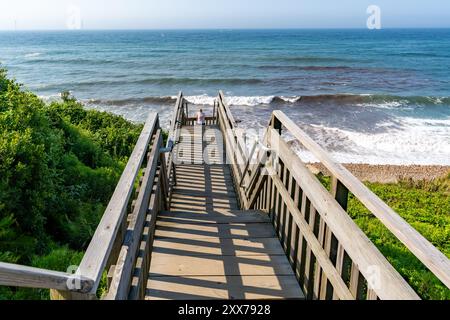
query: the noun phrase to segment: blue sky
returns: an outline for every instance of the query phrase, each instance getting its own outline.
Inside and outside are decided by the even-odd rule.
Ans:
[[[369,5],[377,5],[381,8],[382,28],[403,27],[450,27],[450,0],[282,0],[118,0],[0,0],[0,30],[25,29],[66,29],[69,15],[79,11],[84,29],[163,29],[196,28],[365,28],[368,16],[366,10]]]

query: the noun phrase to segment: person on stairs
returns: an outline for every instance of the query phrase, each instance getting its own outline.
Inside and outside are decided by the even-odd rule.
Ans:
[[[202,109],[201,108],[197,114],[197,124],[200,125],[206,125],[205,118],[206,118],[204,113]]]

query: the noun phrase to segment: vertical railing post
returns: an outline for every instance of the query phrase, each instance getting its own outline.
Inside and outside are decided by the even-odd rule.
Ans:
[[[188,103],[185,99],[184,104],[186,112],[186,117],[188,120],[189,116],[189,110]]]
[[[280,120],[274,115],[272,115],[272,117],[270,125],[273,128],[278,131],[278,132],[281,136],[282,128],[282,124]]]
[[[331,193],[336,200],[342,208],[346,211],[347,209],[348,203],[348,199],[349,191],[337,178],[333,176],[332,178],[331,185]]]
[[[214,101],[213,106],[213,114],[212,112],[213,120],[213,124],[216,124],[217,119],[216,118],[216,105],[217,101]]]
[[[337,243],[334,245],[331,244],[332,241],[331,236],[332,238],[331,232],[327,232],[327,236],[331,238],[324,241],[330,243],[328,254],[330,257],[330,259],[335,261],[335,267],[341,277],[344,271],[344,264],[346,259],[345,250],[341,244]],[[334,176],[332,176],[330,192],[335,199],[344,210],[347,211],[349,190]],[[333,299],[338,298],[334,292]],[[352,273],[355,274],[357,270],[352,270]]]

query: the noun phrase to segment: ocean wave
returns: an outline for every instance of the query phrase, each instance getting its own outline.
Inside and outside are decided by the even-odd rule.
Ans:
[[[310,65],[306,66],[288,65],[262,65],[257,67],[258,69],[267,70],[273,70],[277,71],[281,70],[286,71],[356,71],[360,72],[364,71],[369,72],[373,70],[369,69],[356,68],[348,66],[330,66]],[[380,69],[373,69],[375,71],[377,71]]]
[[[84,81],[59,83],[43,85],[40,89],[45,90],[51,90],[63,88],[67,88],[76,89],[94,86],[114,86],[137,85],[170,85],[185,86],[189,85],[196,86],[204,86],[213,84],[218,86],[223,85],[244,85],[259,84],[265,81],[261,79],[251,78],[187,78],[165,77],[159,78],[146,78],[134,80],[119,79],[115,80],[112,79],[108,80],[90,80]]]
[[[351,105],[349,106],[383,108],[389,109],[402,108],[409,108],[419,106],[436,106],[443,105],[450,106],[450,97],[405,97],[384,95],[356,94],[330,94],[328,95],[294,96],[226,96],[225,98],[228,104],[232,106],[249,106],[285,104],[297,104],[301,105],[308,104],[334,104],[340,106]],[[112,106],[138,105],[149,104],[173,104],[176,100],[176,96],[148,96],[150,97],[117,99],[93,99],[86,101],[90,104]],[[217,96],[204,95],[185,96],[189,103],[196,105],[213,105]]]
[[[177,97],[165,96],[160,97],[156,96],[154,97],[135,98],[119,99],[114,99],[110,100],[104,99],[91,99],[84,102],[94,105],[115,106],[137,105],[148,104],[166,104],[175,103]]]
[[[61,94],[50,94],[48,95],[39,95],[38,97],[44,101],[44,102],[48,103],[56,101],[61,101]]]
[[[26,64],[47,63],[56,64],[61,64],[65,65],[68,64],[83,65],[81,64],[97,65],[114,64],[121,63],[121,61],[112,60],[108,59],[96,59],[74,58],[63,58],[41,57],[40,53],[25,55],[26,58],[38,58],[23,62]]]
[[[295,103],[302,97],[298,96],[291,97],[279,96],[226,96],[225,98],[228,105],[235,106],[247,106],[268,105],[274,103]],[[205,95],[198,95],[196,96],[187,96],[186,98],[190,103],[198,105],[213,105],[216,98],[211,96]]]
[[[226,97],[227,102],[231,105],[235,105],[254,106],[262,104],[277,104],[281,103],[300,104],[316,104],[327,103],[339,105],[352,105],[364,107],[372,107],[393,108],[417,106],[434,106],[443,105],[450,106],[450,97],[422,97],[418,96],[414,97],[407,97],[383,95],[361,94],[325,94],[323,95],[310,95],[286,97],[287,96],[267,96],[245,97]]]
[[[232,85],[242,85],[259,84],[265,82],[261,79],[255,78],[181,78],[169,77],[167,78],[151,78],[147,79],[137,80],[133,83],[142,84],[148,84],[171,85],[209,85],[213,84]]]
[[[298,101],[302,103],[333,103],[342,105],[346,105],[346,104],[359,106],[391,108],[418,106],[443,105],[450,105],[450,97],[429,97],[413,96],[407,97],[386,95],[366,94],[323,94],[325,95],[302,96]]]
[[[267,59],[280,61],[281,60],[285,61],[298,62],[353,62],[357,60],[352,59],[337,57],[332,57],[310,56],[282,56],[280,57],[267,57],[269,58]]]
[[[25,58],[32,58],[40,56],[42,53],[38,52],[33,52],[35,53],[29,53],[24,55]]]

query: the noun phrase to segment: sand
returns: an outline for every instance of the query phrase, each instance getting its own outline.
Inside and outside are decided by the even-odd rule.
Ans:
[[[386,183],[396,183],[401,179],[426,180],[431,180],[442,177],[450,173],[450,166],[428,165],[379,165],[357,164],[342,164],[358,178],[363,181]],[[325,175],[329,175],[329,173],[322,164],[317,163],[307,165],[315,173],[321,172]]]

